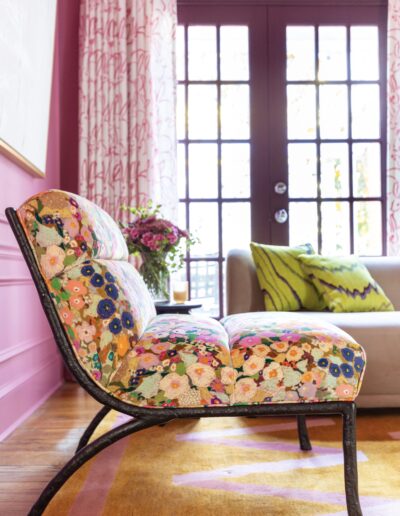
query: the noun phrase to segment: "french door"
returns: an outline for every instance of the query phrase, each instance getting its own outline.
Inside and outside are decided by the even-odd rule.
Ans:
[[[215,316],[223,315],[224,297],[224,261],[230,248],[238,247],[247,248],[250,240],[281,245],[311,243],[317,251],[329,254],[379,255],[385,252],[385,97],[386,11],[384,6],[313,6],[239,5],[183,5],[178,8],[177,59],[178,91],[178,155],[181,222],[200,239],[188,256],[186,273],[190,282],[191,297],[202,302],[206,311]]]

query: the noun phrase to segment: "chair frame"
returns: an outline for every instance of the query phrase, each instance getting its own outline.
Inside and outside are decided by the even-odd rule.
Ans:
[[[275,404],[201,407],[187,408],[148,408],[138,407],[118,399],[98,386],[79,363],[73,351],[45,282],[42,276],[27,237],[20,222],[16,211],[12,208],[6,208],[6,215],[29,269],[58,347],[65,363],[79,384],[95,399],[103,406],[88,425],[81,438],[74,455],[47,485],[29,512],[29,516],[41,515],[54,496],[75,471],[102,450],[121,439],[138,431],[157,425],[163,425],[174,419],[209,417],[238,417],[296,416],[298,429],[300,448],[305,451],[312,450],[306,426],[306,415],[341,415],[343,423],[343,443],[345,488],[347,509],[349,516],[362,516],[358,492],[357,455],[356,446],[356,406],[354,402],[283,403]],[[99,424],[111,410],[130,415],[133,419],[110,431],[89,443],[91,437]]]

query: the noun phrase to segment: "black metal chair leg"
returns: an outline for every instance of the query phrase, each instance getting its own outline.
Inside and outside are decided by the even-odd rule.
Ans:
[[[309,437],[306,422],[306,417],[303,415],[298,415],[297,418],[298,436],[301,450],[305,451],[309,451],[312,450],[312,446]]]
[[[349,516],[362,516],[361,506],[359,501],[358,486],[357,458],[356,439],[356,407],[355,403],[349,403],[345,410],[343,412],[343,441],[344,463],[345,486],[347,509]]]
[[[135,419],[109,431],[91,443],[85,446],[73,456],[70,460],[55,476],[48,484],[36,502],[32,507],[28,516],[38,516],[42,514],[55,495],[64,484],[71,476],[75,472],[85,463],[92,458],[102,450],[126,436],[146,428],[157,425],[161,422],[166,421],[166,417],[154,417],[143,419]]]
[[[76,453],[87,444],[97,427],[104,418],[112,409],[104,406],[95,416],[90,423],[82,435],[77,448],[75,452]]]

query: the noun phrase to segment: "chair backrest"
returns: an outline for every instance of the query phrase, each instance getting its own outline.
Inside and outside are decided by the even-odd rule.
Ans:
[[[140,275],[128,261],[129,255],[124,238],[118,226],[106,212],[91,202],[77,195],[57,190],[49,190],[31,197],[16,212],[24,233],[28,240],[39,272],[45,282],[70,345],[80,365],[98,385],[107,390],[109,379],[119,366],[123,357],[132,349],[155,314],[154,303]]]

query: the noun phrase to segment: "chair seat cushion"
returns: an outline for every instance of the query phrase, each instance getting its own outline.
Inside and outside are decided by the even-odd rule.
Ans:
[[[167,314],[157,316],[150,324],[133,350],[129,352],[112,378],[109,387],[114,394],[123,400],[139,406],[154,407],[190,407],[229,404],[229,394],[226,387],[233,383],[234,370],[230,366],[229,339],[222,325],[213,319],[191,315],[174,315]]]
[[[210,318],[187,315],[161,315],[152,320],[135,347],[126,355],[119,368],[113,375],[108,386],[115,396],[129,403],[145,407],[192,407],[220,405],[303,402],[344,401],[354,400],[359,391],[365,366],[365,355],[363,349],[348,334],[328,323],[308,318],[302,319],[301,315],[259,312],[234,315],[224,319],[221,324]]]
[[[237,373],[237,378],[230,404],[245,403],[268,403],[346,401],[354,400],[359,391],[365,366],[365,352],[348,334],[329,323],[310,318],[302,318],[302,314],[256,312],[229,316],[222,321],[230,339],[232,365]]]

